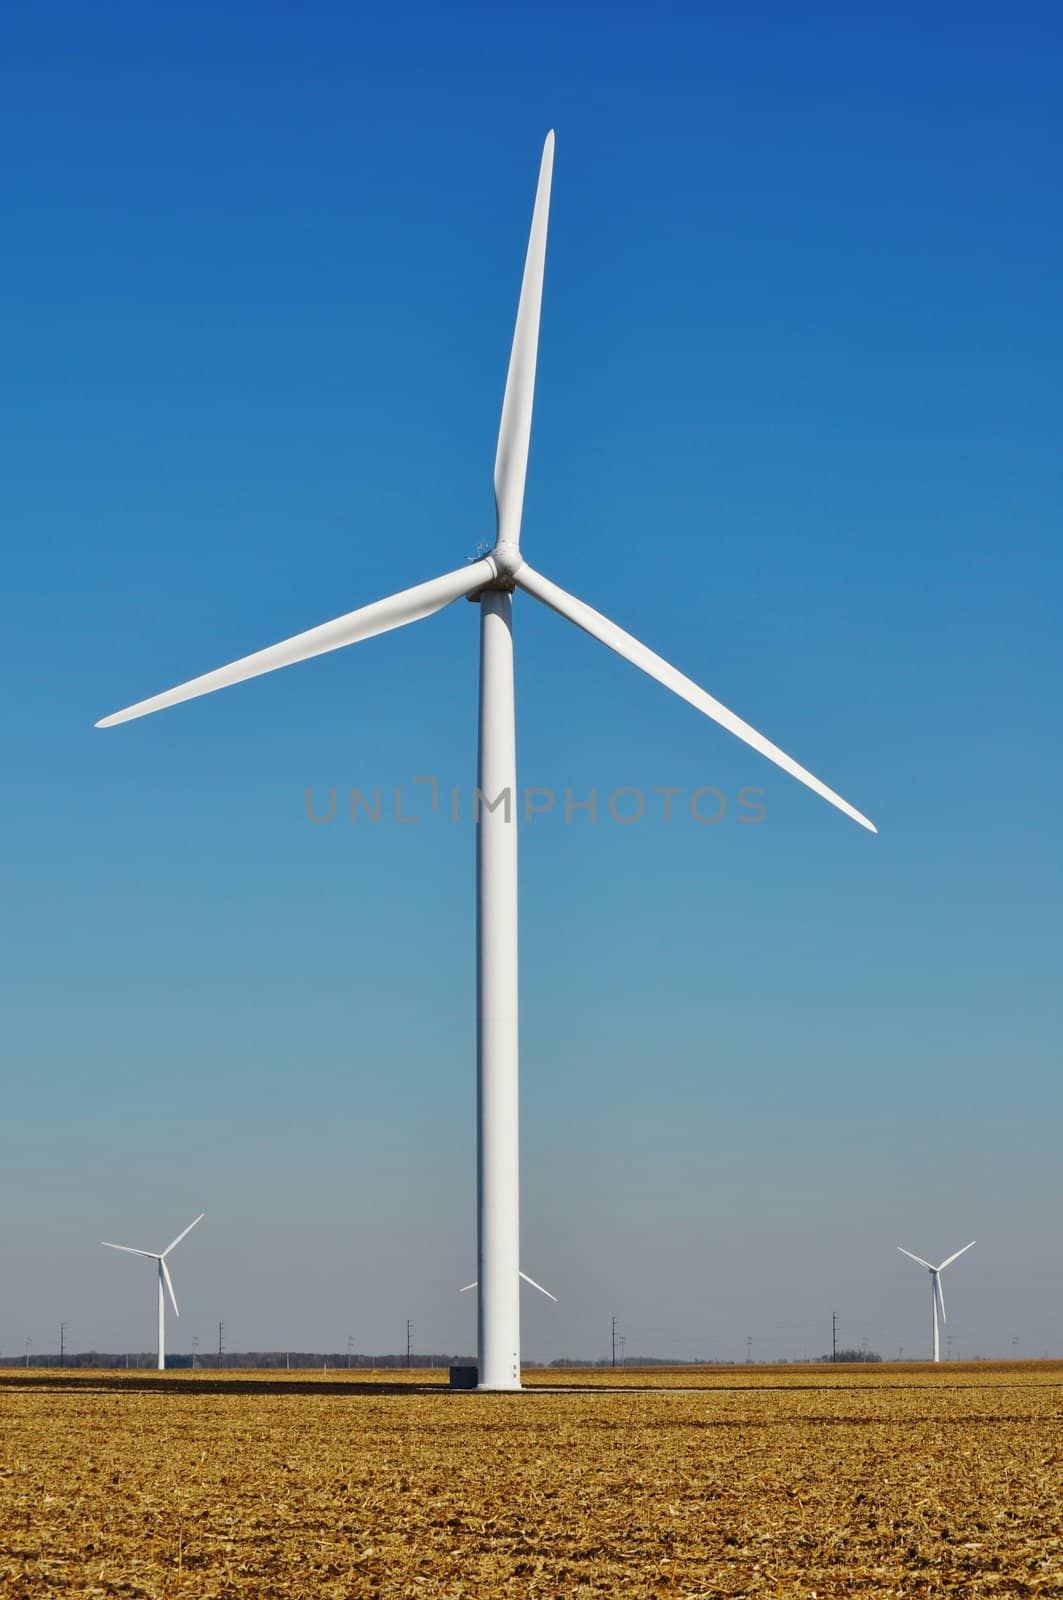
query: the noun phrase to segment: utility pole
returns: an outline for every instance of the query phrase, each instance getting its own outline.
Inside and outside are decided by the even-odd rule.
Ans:
[[[219,1320],[218,1327],[218,1366],[220,1370],[223,1366],[224,1346],[224,1323]]]
[[[412,1366],[412,1323],[410,1319],[406,1320],[406,1365],[409,1370]]]
[[[63,1321],[60,1324],[60,1366],[65,1367],[65,1334],[67,1326],[67,1322]]]
[[[747,1335],[746,1340],[747,1356],[746,1358],[747,1364],[752,1364],[752,1357],[751,1350],[753,1339],[751,1335]]]
[[[614,1314],[611,1319],[611,1364],[614,1369],[617,1364],[616,1357],[617,1327],[617,1318]]]
[[[836,1363],[837,1359],[837,1315],[836,1311],[832,1313],[832,1363]]]

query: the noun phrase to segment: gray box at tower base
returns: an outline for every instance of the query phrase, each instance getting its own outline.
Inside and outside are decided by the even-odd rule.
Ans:
[[[477,1387],[478,1379],[478,1369],[477,1365],[460,1364],[462,1365],[451,1365],[449,1369],[449,1385],[451,1389],[460,1390],[472,1390]]]

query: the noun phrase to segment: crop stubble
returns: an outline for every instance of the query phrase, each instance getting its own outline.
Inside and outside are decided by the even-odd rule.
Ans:
[[[253,1596],[316,1600],[522,1596],[1063,1596],[1063,1367],[1041,1363],[1003,1367],[699,1369],[665,1372],[607,1374],[529,1373],[534,1392],[506,1397],[433,1392],[430,1374],[334,1374],[328,1386],[310,1376],[171,1374],[154,1382],[139,1374],[0,1374],[0,1596],[28,1600],[48,1595],[156,1600],[246,1600]]]

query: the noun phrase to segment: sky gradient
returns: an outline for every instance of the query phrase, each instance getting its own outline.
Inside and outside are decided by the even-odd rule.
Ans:
[[[3,1055],[0,1350],[54,1349],[62,1317],[74,1348],[147,1348],[153,1339],[151,1270],[97,1247],[104,1237],[155,1249],[207,1210],[172,1262],[183,1314],[167,1342],[251,1348],[399,1348],[408,1315],[421,1349],[472,1349],[474,1246],[473,830],[428,810],[425,775],[468,796],[475,771],[477,613],[462,602],[428,622],[111,732],[91,725],[118,706],[460,563],[494,534],[490,470],[542,136],[556,127],[557,155],[523,545],[532,564],[653,646],[873,818],[874,839],[627,665],[522,595],[515,605],[520,779],[560,798],[521,830],[523,1266],[561,1300],[525,1300],[526,1355],[603,1354],[614,1312],[632,1350],[728,1358],[819,1353],[838,1310],[842,1341],[915,1356],[929,1344],[928,1284],[896,1244],[936,1260],[979,1239],[943,1281],[957,1355],[1063,1352],[1063,1251],[1059,1239],[1059,840],[1061,242],[1058,19],[1047,7],[915,9],[871,19],[767,7],[746,17],[694,7],[290,8],[37,8],[7,13],[0,48],[5,248],[3,699]],[[330,788],[384,791],[384,820],[311,824]],[[651,799],[639,824],[614,823],[605,800],[622,785]],[[688,795],[710,784],[729,798],[720,824],[694,822]],[[602,815],[565,822],[563,796],[595,787]],[[763,789],[764,822],[738,822],[737,794]],[[684,790],[667,826],[652,791]],[[420,824],[394,822],[395,787]]]

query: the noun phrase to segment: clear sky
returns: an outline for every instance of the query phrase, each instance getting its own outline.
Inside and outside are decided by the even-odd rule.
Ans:
[[[41,6],[8,9],[0,38],[3,252],[3,808],[0,1350],[54,1349],[61,1317],[76,1348],[147,1348],[153,1336],[150,1271],[97,1248],[103,1237],[156,1248],[204,1208],[208,1218],[173,1258],[183,1316],[170,1341],[250,1347],[398,1348],[409,1315],[419,1348],[472,1349],[474,1245],[473,830],[428,809],[427,774],[468,796],[475,761],[476,612],[463,602],[424,624],[111,732],[92,729],[105,712],[462,561],[494,533],[490,468],[542,136],[557,128],[557,157],[524,541],[529,560],[654,646],[877,821],[873,838],[621,661],[524,597],[516,603],[520,777],[560,798],[521,832],[523,1258],[561,1303],[526,1302],[525,1354],[602,1353],[615,1312],[632,1351],[764,1357],[824,1350],[835,1308],[844,1341],[918,1355],[928,1342],[927,1281],[895,1245],[937,1259],[978,1238],[944,1283],[957,1355],[1063,1350],[1059,1032],[1061,150],[1059,18],[1050,6],[719,10],[698,6]],[[383,790],[386,821],[342,820],[350,787]],[[648,795],[645,819],[618,825],[604,803],[619,785]],[[710,784],[730,799],[718,825],[694,822],[688,796]],[[603,815],[565,822],[562,797],[595,787]],[[336,785],[340,816],[314,826],[304,806]],[[742,787],[763,788],[764,822],[737,821]],[[654,786],[683,789],[667,826]],[[422,822],[394,822],[394,788]]]

